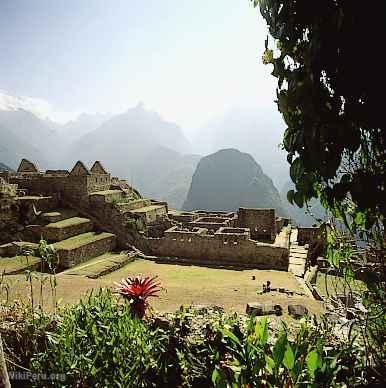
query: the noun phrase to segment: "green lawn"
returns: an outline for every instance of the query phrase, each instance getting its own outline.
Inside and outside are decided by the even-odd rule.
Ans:
[[[344,293],[350,290],[350,286],[353,291],[363,291],[367,289],[363,282],[359,280],[355,280],[349,284],[341,277],[327,274],[319,272],[317,276],[316,285],[319,292],[324,296],[334,296],[338,294]]]
[[[119,253],[109,252],[89,260],[74,267],[65,271],[58,276],[70,275],[87,276],[85,277],[95,278],[99,277],[101,274],[119,267],[126,264],[133,259],[128,257],[127,253]]]
[[[41,258],[36,257],[32,256],[18,256],[14,257],[0,257],[0,274],[4,273],[7,274],[22,271],[32,267],[37,268],[41,261]]]
[[[320,313],[323,309],[322,304],[305,296],[293,296],[289,297],[285,294],[275,292],[259,295],[255,292],[261,288],[263,283],[270,279],[272,287],[281,287],[298,292],[303,291],[295,277],[290,273],[282,271],[258,270],[241,270],[243,271],[210,268],[195,266],[188,266],[165,264],[158,264],[151,261],[139,259],[126,265],[119,270],[97,279],[90,279],[84,276],[62,274],[58,276],[57,296],[64,303],[77,303],[79,299],[87,290],[105,287],[113,288],[115,282],[127,277],[141,273],[150,276],[158,276],[164,288],[159,297],[151,299],[151,305],[158,311],[174,311],[182,305],[199,304],[212,304],[221,306],[230,311],[245,312],[247,302],[269,302],[281,304],[286,315],[288,303],[302,303],[313,313]],[[29,294],[29,288],[24,275],[9,275],[4,278],[10,284],[11,299],[17,298],[26,299]],[[48,281],[43,289],[46,296],[47,306],[50,298],[50,290]],[[39,292],[39,282],[35,279],[35,290]]]
[[[52,223],[51,223],[46,227],[53,228],[58,228],[56,229],[64,228],[70,226],[82,224],[91,222],[90,221],[90,220],[86,218],[77,217],[73,217],[64,220]]]

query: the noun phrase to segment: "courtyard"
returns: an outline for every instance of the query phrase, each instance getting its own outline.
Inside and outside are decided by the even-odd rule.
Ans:
[[[57,275],[57,299],[61,305],[76,303],[90,290],[95,290],[103,287],[114,288],[114,283],[126,277],[138,274],[149,276],[158,276],[164,288],[159,297],[151,299],[151,304],[154,309],[161,312],[174,311],[182,305],[215,305],[220,306],[229,311],[245,312],[246,304],[250,302],[255,302],[279,304],[283,307],[283,311],[286,316],[288,304],[300,303],[306,306],[311,313],[318,314],[324,310],[322,304],[306,295],[304,290],[299,282],[292,273],[283,271],[265,270],[235,270],[211,268],[189,265],[159,264],[149,260],[137,259],[119,269],[104,276],[94,279],[88,279],[86,270],[79,265],[79,271],[64,272]],[[9,300],[19,299],[26,300],[30,297],[30,286],[25,274],[3,276],[2,284],[8,284],[9,294]],[[40,298],[41,277],[46,278],[43,283],[43,303],[45,308],[51,309],[52,301],[50,284],[46,274],[33,272],[34,299]],[[273,292],[261,294],[262,287],[267,281],[271,281],[271,288],[283,288],[290,293]],[[7,294],[3,291],[0,297],[4,299]]]

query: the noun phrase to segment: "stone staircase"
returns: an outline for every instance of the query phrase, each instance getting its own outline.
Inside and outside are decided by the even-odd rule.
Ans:
[[[290,237],[289,258],[289,262],[288,271],[293,273],[296,277],[303,277],[305,272],[306,263],[308,251],[308,246],[302,246],[298,245],[297,238],[297,229],[292,229]]]

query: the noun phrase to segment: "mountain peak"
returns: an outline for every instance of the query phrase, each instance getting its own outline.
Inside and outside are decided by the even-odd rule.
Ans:
[[[241,207],[268,208],[275,208],[278,215],[286,215],[279,193],[272,181],[268,176],[264,174],[262,169],[250,154],[245,153],[233,148],[220,150],[201,159],[193,176],[191,186],[189,191],[183,208],[187,210],[198,209],[225,211],[234,211]]]

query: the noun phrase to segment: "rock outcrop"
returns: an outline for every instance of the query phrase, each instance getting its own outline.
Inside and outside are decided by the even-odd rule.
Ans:
[[[183,208],[187,210],[197,209],[225,211],[234,211],[240,207],[263,208],[274,208],[279,216],[287,217],[287,213],[283,205],[278,191],[269,177],[265,175],[262,169],[256,162],[251,155],[239,151],[235,149],[224,149],[201,159],[192,178],[192,182],[185,202]]]

